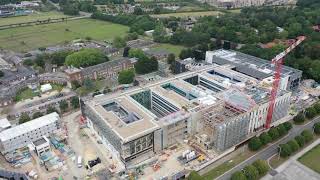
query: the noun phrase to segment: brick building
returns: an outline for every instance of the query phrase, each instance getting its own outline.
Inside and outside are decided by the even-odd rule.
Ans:
[[[74,81],[74,80],[82,82],[86,78],[95,80],[102,77],[105,78],[115,78],[117,77],[119,72],[123,70],[129,69],[134,67],[134,63],[136,62],[136,59],[131,58],[123,58],[115,60],[114,60],[103,63],[85,68],[70,68],[65,70],[65,72],[68,76],[70,81]]]

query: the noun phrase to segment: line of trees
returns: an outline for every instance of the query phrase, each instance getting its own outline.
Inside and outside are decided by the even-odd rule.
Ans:
[[[310,119],[312,119],[318,115],[320,114],[320,103],[318,103],[320,102],[316,103],[310,107],[306,108],[305,111],[301,112],[298,113],[293,119],[293,120],[296,124],[300,124],[304,123],[306,119],[312,120]]]
[[[154,19],[147,15],[141,15],[143,16],[135,15],[122,14],[116,15],[110,15],[104,14],[100,12],[96,12],[92,14],[92,18],[111,22],[129,26],[130,28],[130,30],[128,30],[132,33],[135,32],[141,35],[141,33],[142,35],[145,31],[154,29],[156,25],[156,23]]]
[[[291,155],[297,151],[301,148],[303,148],[305,145],[306,144],[312,141],[314,137],[312,131],[308,130],[304,130],[301,134],[297,136],[293,139],[284,144],[280,144],[278,150],[280,154],[281,157],[285,158]]]
[[[232,174],[231,179],[232,180],[256,180],[266,175],[270,168],[265,160],[256,160],[253,164],[246,166],[242,171],[238,171]]]
[[[68,0],[55,0],[55,3],[59,3],[59,5],[64,14],[69,15],[79,15],[79,11],[87,12],[92,13],[97,11],[97,8],[92,1],[88,1]]]
[[[248,146],[251,151],[256,151],[260,149],[264,146],[273,141],[274,141],[287,134],[290,129],[292,128],[292,124],[290,122],[286,122],[281,124],[276,127],[272,127],[268,132],[264,132],[259,135],[254,137],[249,140]]]

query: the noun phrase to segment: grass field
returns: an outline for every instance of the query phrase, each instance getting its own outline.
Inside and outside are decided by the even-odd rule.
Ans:
[[[34,92],[29,88],[25,88],[27,89],[24,89],[18,92],[16,96],[16,100],[17,102],[20,101],[33,98],[34,97],[38,95],[39,94]]]
[[[320,173],[320,144],[318,145],[306,153],[298,159],[299,161],[300,162],[311,169],[319,173]]]
[[[3,25],[14,24],[18,23],[34,21],[41,20],[46,20],[49,18],[53,19],[56,18],[69,17],[59,12],[55,11],[50,11],[52,12],[37,12],[27,16],[19,16],[15,17],[1,18],[0,21],[0,26]]]
[[[215,16],[221,14],[222,14],[222,12],[216,11],[202,11],[198,12],[188,12],[176,13],[160,14],[155,15],[151,15],[152,17],[161,18],[167,18],[172,16],[175,17],[192,17],[209,16]]]
[[[129,28],[125,26],[97,20],[89,19],[82,19],[80,20],[76,20],[58,23],[49,24],[15,28],[3,30],[0,30],[0,47],[3,48],[17,51],[24,52],[42,47],[45,47],[54,45],[80,38],[90,37],[96,40],[112,40],[116,36],[124,36],[127,32]]]
[[[155,50],[161,49],[169,51],[170,53],[174,53],[176,56],[177,57],[178,57],[182,49],[184,49],[184,47],[183,46],[168,44],[160,44],[156,46],[151,49],[157,49]]]
[[[248,151],[242,153],[228,161],[222,164],[211,170],[207,173],[202,176],[205,180],[210,180],[214,179],[218,177],[224,173],[231,169],[237,165],[241,162],[245,160],[251,156],[253,155],[253,153]]]

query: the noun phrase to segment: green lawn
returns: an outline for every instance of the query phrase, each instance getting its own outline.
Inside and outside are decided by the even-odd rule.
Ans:
[[[93,92],[97,90],[102,90],[106,85],[104,81],[105,80],[96,80],[98,81],[93,81],[94,87],[91,89],[87,89],[83,86],[77,89],[76,91],[81,95],[85,95],[89,93]]]
[[[215,16],[220,14],[224,14],[222,12],[218,11],[202,11],[198,12],[189,12],[173,13],[163,14],[151,15],[152,17],[161,18],[167,18],[172,16],[175,17],[182,17],[180,18],[187,17],[192,17],[209,16]]]
[[[59,84],[51,84],[52,88],[52,90],[57,90],[55,91],[61,92],[63,90],[64,86]]]
[[[207,173],[202,176],[205,180],[212,180],[218,177],[224,173],[231,169],[237,165],[241,162],[245,160],[251,156],[253,154],[249,152],[244,152],[239,155],[235,157],[230,160],[225,162],[222,164],[211,170]]]
[[[17,51],[24,52],[41,47],[45,47],[63,43],[76,39],[81,38],[90,37],[96,40],[112,40],[116,36],[124,36],[127,32],[129,28],[125,26],[97,20],[89,19],[82,19],[80,20],[76,20],[58,23],[49,24],[41,25],[36,25],[27,27],[11,28],[13,29],[0,30],[0,47],[3,48]]]
[[[20,101],[27,99],[31,99],[39,94],[34,92],[29,88],[25,88],[27,89],[24,89],[18,92],[16,96],[16,100],[17,102]]]
[[[30,15],[24,16],[11,17],[5,18],[1,18],[0,22],[0,26],[3,25],[14,24],[18,23],[34,21],[41,20],[46,20],[49,18],[53,19],[58,18],[67,17],[67,16],[59,12],[55,11],[52,11],[48,12],[36,12]]]
[[[183,46],[168,44],[160,44],[152,48],[153,49],[159,50],[162,49],[169,51],[170,53],[174,53],[176,56],[177,57],[178,57],[182,49],[184,49],[184,47]]]
[[[306,153],[298,159],[299,161],[300,162],[311,169],[319,173],[320,173],[320,144],[318,145]]]

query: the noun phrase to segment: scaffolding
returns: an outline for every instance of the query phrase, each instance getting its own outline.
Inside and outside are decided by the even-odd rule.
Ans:
[[[202,117],[203,126],[203,130],[209,135],[210,141],[214,146],[217,150],[222,151],[233,146],[245,138],[247,134],[249,125],[249,115],[243,110],[233,106],[225,102],[223,102],[218,105],[214,105],[205,110]]]
[[[222,102],[222,104],[216,105],[210,107],[204,111],[203,116],[204,123],[208,126],[215,127],[215,126],[224,122],[245,112],[245,111],[242,110],[231,105],[232,104]]]

